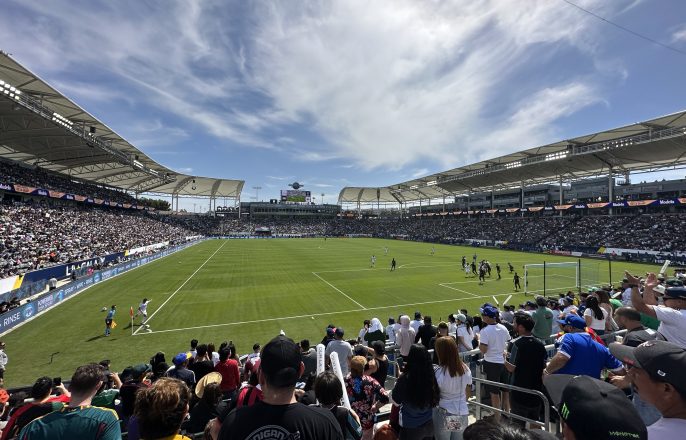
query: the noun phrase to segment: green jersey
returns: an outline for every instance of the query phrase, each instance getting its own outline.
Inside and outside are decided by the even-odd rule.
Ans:
[[[87,406],[72,408],[63,408],[62,410],[53,412],[30,423],[22,429],[19,436],[20,440],[78,439],[85,440],[121,440],[121,430],[116,412],[110,409]]]

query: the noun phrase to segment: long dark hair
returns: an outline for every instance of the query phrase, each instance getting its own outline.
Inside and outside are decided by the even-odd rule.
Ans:
[[[406,359],[406,367],[403,375],[407,383],[408,389],[412,391],[408,395],[407,403],[418,408],[433,408],[439,403],[440,391],[434,373],[432,361],[426,348],[420,344],[413,344]]]
[[[597,298],[593,297],[589,297],[586,301],[586,305],[588,309],[592,310],[594,315],[596,319],[600,320],[604,319],[604,311],[600,308],[599,303]]]

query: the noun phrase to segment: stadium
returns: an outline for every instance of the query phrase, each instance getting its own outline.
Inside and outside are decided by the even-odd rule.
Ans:
[[[161,352],[171,372],[178,352],[197,354],[197,344],[219,346],[208,357],[225,351],[237,360],[243,382],[251,379],[246,365],[258,349],[280,334],[297,341],[327,342],[327,325],[355,347],[365,345],[371,319],[380,321],[382,333],[401,324],[401,316],[415,317],[424,332],[432,332],[431,354],[440,322],[453,333],[459,315],[476,325],[495,306],[499,321],[515,336],[512,314],[531,315],[548,308],[563,320],[587,307],[588,298],[610,298],[611,312],[631,304],[632,286],[644,290],[648,273],[659,275],[661,287],[681,292],[686,272],[686,178],[648,182],[635,180],[643,173],[686,169],[686,110],[495,157],[386,186],[347,186],[328,204],[297,182],[281,190],[281,197],[264,201],[246,195],[244,180],[201,176],[169,169],[108,127],[107,115],[98,118],[3,51],[0,57],[0,219],[2,223],[0,262],[0,337],[11,362],[2,364],[4,387],[13,395],[30,390],[38,377],[70,378],[77,367],[106,359],[125,384],[134,366],[150,363]],[[475,398],[468,400],[470,425],[487,416],[517,419],[559,435],[563,429],[550,394],[528,390],[543,399],[545,412],[519,414],[494,400],[493,381],[481,364],[488,345],[482,342],[459,354],[473,373]],[[398,360],[409,356],[393,331],[382,336],[389,361],[382,385],[390,393],[405,372]],[[585,321],[600,346],[622,341],[628,332],[605,313],[602,330]],[[557,323],[543,340],[550,361],[558,354]],[[399,405],[385,404],[374,420],[394,424]],[[131,413],[123,415],[119,396],[110,401],[120,420],[120,432],[126,433]],[[187,200],[202,200],[207,212],[198,213],[179,208]],[[640,321],[657,331],[664,323],[647,315]],[[203,432],[184,425],[182,433],[204,439]],[[152,380],[165,376],[149,365]],[[633,285],[626,272],[640,277],[640,285]],[[515,383],[503,383],[505,391],[517,390]],[[416,342],[425,342],[416,329]]]

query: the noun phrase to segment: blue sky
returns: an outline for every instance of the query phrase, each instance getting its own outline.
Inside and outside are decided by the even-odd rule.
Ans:
[[[156,160],[172,169],[197,175],[245,179],[244,201],[255,195],[252,186],[261,186],[260,199],[277,198],[279,190],[296,180],[327,202],[334,202],[343,186],[383,186],[496,156],[685,109],[686,55],[665,49],[610,26],[560,0],[428,1],[190,1],[4,0],[0,17],[0,47]],[[686,52],[686,3],[681,0],[577,0],[578,4],[623,26]],[[682,170],[667,177],[684,177]]]

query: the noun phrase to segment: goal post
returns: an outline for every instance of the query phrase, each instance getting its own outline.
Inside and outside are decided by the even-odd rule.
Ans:
[[[547,262],[524,265],[524,274],[523,278],[525,294],[541,294],[546,297],[548,292],[560,292],[564,290],[573,290],[577,291],[581,285],[581,268],[580,261],[572,261],[568,262]]]

